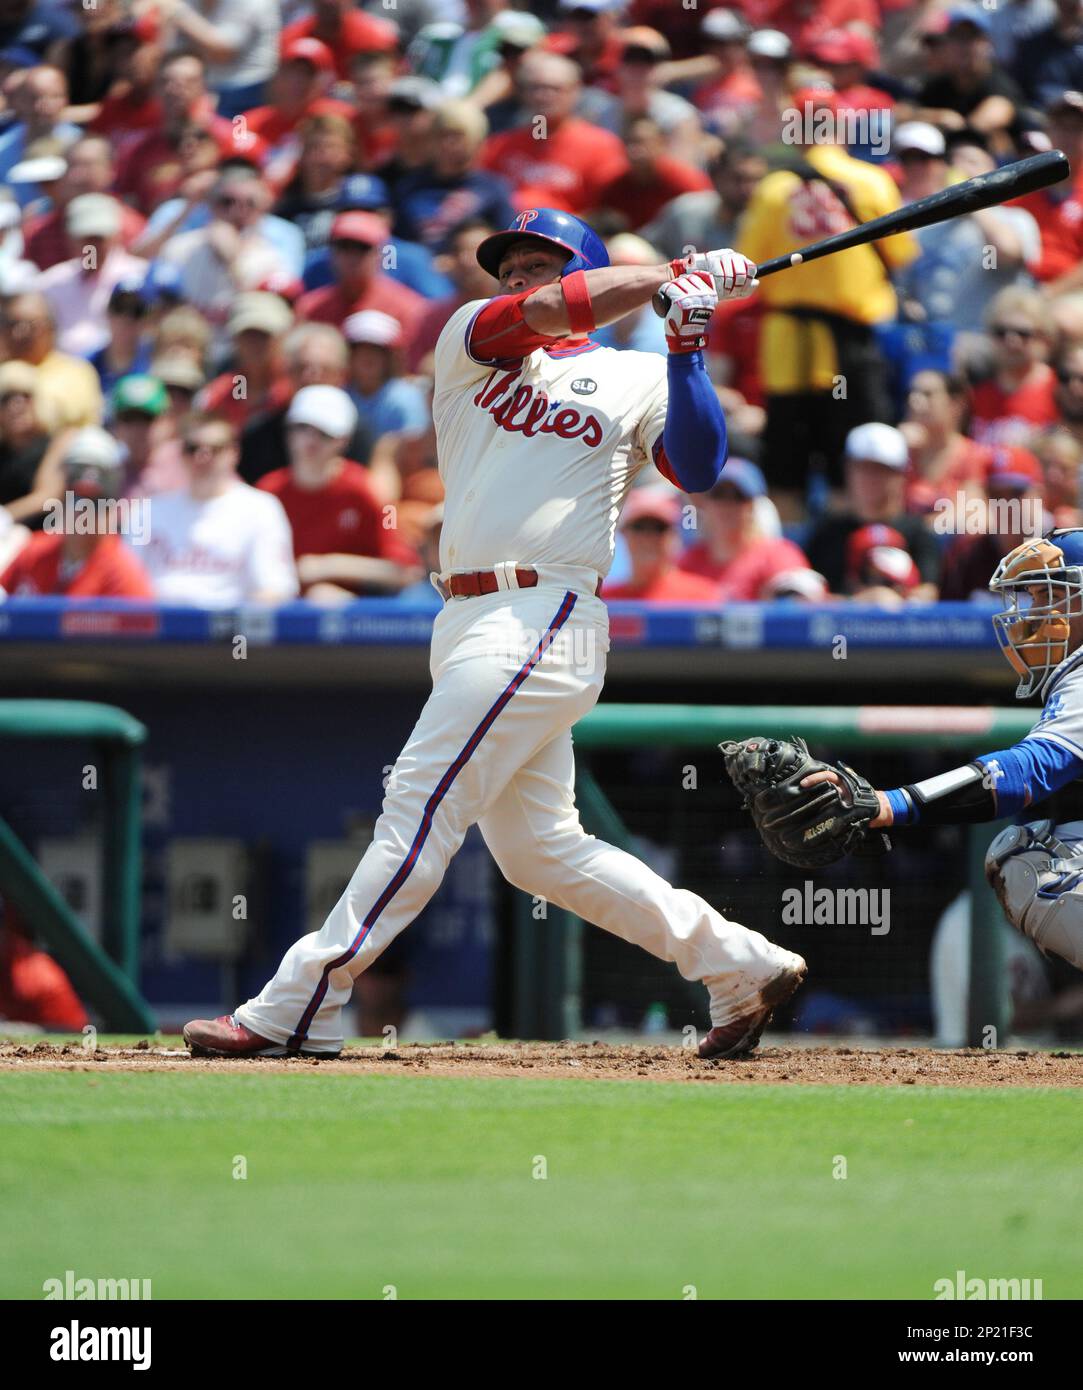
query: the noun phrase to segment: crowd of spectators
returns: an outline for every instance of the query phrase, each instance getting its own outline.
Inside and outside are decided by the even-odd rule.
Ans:
[[[709,496],[683,498],[647,468],[623,511],[608,597],[679,603],[843,597],[892,606],[974,596],[1002,554],[1035,529],[1083,523],[1083,0],[1007,0],[990,7],[925,0],[747,0],[727,6],[671,0],[544,0],[523,11],[499,0],[0,0],[0,592],[128,597],[206,606],[399,594],[430,600],[442,511],[431,416],[433,345],[456,307],[497,290],[473,256],[480,240],[523,208],[545,204],[582,215],[605,237],[613,264],[650,264],[698,249],[733,246],[758,262],[1041,149],[1064,149],[1073,179],[1020,200],[766,278],[752,299],[721,305],[712,324],[707,363],[728,418],[731,460]],[[110,498],[151,509],[148,534],[106,538],[51,524],[63,497]],[[660,323],[649,308],[595,334],[611,348],[665,353]]]

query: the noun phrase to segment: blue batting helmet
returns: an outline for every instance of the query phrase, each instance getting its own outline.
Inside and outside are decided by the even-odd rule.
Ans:
[[[526,238],[536,238],[570,254],[562,272],[562,276],[576,271],[604,267],[610,264],[608,254],[600,237],[585,223],[570,213],[550,208],[533,208],[519,213],[507,230],[490,235],[479,244],[476,254],[478,264],[497,279],[500,263],[509,246]]]

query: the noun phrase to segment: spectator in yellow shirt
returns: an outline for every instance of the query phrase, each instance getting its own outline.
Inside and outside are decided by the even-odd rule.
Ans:
[[[86,426],[101,423],[103,403],[98,373],[86,360],[61,352],[55,348],[55,322],[47,300],[39,292],[29,291],[15,294],[0,302],[0,360],[22,360],[37,368],[37,399],[48,406],[50,416],[57,428]]]
[[[918,252],[913,238],[906,234],[827,257],[764,279],[760,293],[765,312],[760,344],[760,368],[767,412],[762,463],[783,521],[801,519],[809,473],[823,471],[833,488],[841,487],[843,447],[848,431],[867,421],[891,419],[891,402],[872,326],[896,315],[896,299],[889,272],[908,263]],[[761,181],[741,222],[735,246],[758,264],[895,209],[901,202],[896,184],[883,169],[851,157],[836,143],[809,143],[792,146],[794,158]],[[792,105],[803,119],[796,123],[783,112],[784,132],[798,124],[816,140],[843,133],[831,90],[807,87],[793,94]]]

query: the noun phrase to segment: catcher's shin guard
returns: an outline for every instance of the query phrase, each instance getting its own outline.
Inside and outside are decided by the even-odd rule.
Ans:
[[[1072,857],[1072,851],[1056,838],[1053,821],[1046,820],[1005,828],[990,844],[985,861],[985,873],[1010,923],[1032,939],[1044,955],[1055,954],[1083,971],[1083,856]]]

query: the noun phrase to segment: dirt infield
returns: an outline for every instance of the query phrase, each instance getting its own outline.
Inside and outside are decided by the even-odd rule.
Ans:
[[[404,1044],[391,1051],[374,1046],[349,1048],[334,1061],[308,1058],[239,1060],[189,1058],[187,1052],[148,1041],[134,1046],[108,1046],[89,1051],[77,1045],[59,1046],[42,1042],[0,1043],[0,1073],[58,1070],[103,1071],[181,1071],[203,1073],[315,1071],[345,1075],[385,1074],[471,1077],[576,1078],[749,1084],[865,1084],[941,1086],[1083,1086],[1083,1053],[1027,1051],[936,1050],[927,1048],[761,1047],[751,1058],[739,1061],[703,1062],[689,1048],[586,1043]]]

